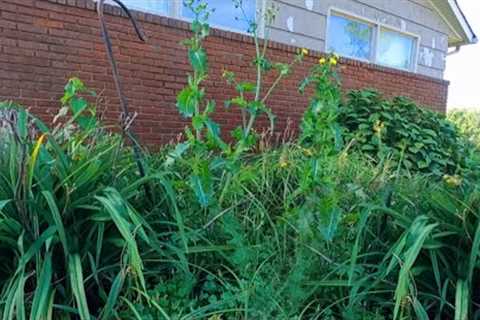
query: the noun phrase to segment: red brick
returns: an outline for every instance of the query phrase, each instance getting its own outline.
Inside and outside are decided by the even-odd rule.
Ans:
[[[58,111],[58,99],[62,94],[64,84],[71,76],[78,76],[99,93],[105,101],[100,108],[105,111],[105,122],[116,124],[119,116],[118,99],[101,35],[93,0],[0,0],[0,27],[2,35],[0,42],[0,97],[19,100],[47,121]],[[189,35],[189,24],[183,21],[146,14],[135,14],[150,40],[145,44],[137,39],[128,20],[121,16],[118,9],[107,6],[106,15],[115,53],[126,94],[132,109],[139,113],[134,127],[144,142],[151,144],[165,143],[176,140],[188,122],[178,115],[175,104],[177,94],[187,82],[187,74],[191,72],[185,48],[179,43]],[[213,29],[205,44],[209,56],[210,78],[205,82],[207,97],[217,101],[217,111],[213,117],[222,124],[223,133],[240,124],[239,109],[225,110],[223,101],[235,95],[234,87],[228,86],[221,75],[225,69],[236,72],[241,81],[255,81],[254,69],[251,63],[254,48],[252,39],[243,35]],[[372,87],[378,88],[387,96],[406,95],[436,111],[445,112],[448,87],[448,82],[423,76],[341,58],[341,70],[344,90]],[[294,73],[281,84],[268,100],[269,105],[278,117],[277,132],[282,132],[287,124],[292,121],[291,128],[296,129],[308,102],[309,89],[305,96],[299,95],[297,89],[299,82],[308,74],[310,67],[317,62],[322,53],[312,52],[302,65],[298,65]],[[269,56],[276,61],[287,62],[292,60],[298,48],[278,43],[271,43]],[[259,129],[268,127],[268,120],[264,116],[259,121]],[[275,77],[273,73],[264,78],[267,86]]]

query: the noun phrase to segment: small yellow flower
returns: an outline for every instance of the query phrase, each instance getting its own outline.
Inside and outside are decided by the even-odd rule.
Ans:
[[[338,61],[335,57],[331,57],[329,60],[330,65],[335,66],[337,65]]]
[[[379,120],[377,120],[374,125],[373,128],[373,130],[377,133],[378,133],[382,132],[385,127],[385,124]]]
[[[301,50],[301,54],[304,55],[308,55],[309,51],[305,48],[302,48]]]
[[[281,168],[285,168],[289,166],[288,157],[287,153],[284,150],[280,156],[279,161],[279,167]]]
[[[326,59],[324,58],[320,58],[319,60],[319,64],[323,65],[324,64],[326,63]]]
[[[304,154],[309,157],[311,157],[313,155],[313,151],[310,149],[303,149]]]
[[[443,178],[444,182],[450,187],[457,187],[461,185],[462,183],[462,179],[460,176],[456,175],[451,176],[449,175],[444,175]]]

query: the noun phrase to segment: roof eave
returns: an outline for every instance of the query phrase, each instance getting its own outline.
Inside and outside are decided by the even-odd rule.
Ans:
[[[463,34],[464,32],[465,37],[464,41],[461,42],[456,45],[458,46],[478,43],[478,39],[474,32],[465,15],[458,4],[457,0],[448,0],[448,3],[451,9],[458,21],[462,28]]]
[[[447,0],[444,2],[439,4],[433,0],[428,0],[432,6],[446,23],[452,32],[452,34],[449,40],[449,47],[456,47],[471,44],[477,43],[478,39],[465,16],[463,12],[458,4],[457,0]]]

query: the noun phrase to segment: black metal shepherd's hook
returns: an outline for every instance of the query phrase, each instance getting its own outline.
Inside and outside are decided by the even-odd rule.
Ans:
[[[98,0],[97,5],[97,11],[100,22],[101,30],[109,60],[111,65],[113,77],[116,88],[120,101],[120,106],[122,110],[121,125],[122,131],[132,144],[135,160],[137,164],[140,175],[142,178],[146,176],[146,171],[143,163],[144,157],[142,150],[134,134],[130,129],[133,119],[130,115],[128,105],[128,101],[123,92],[123,87],[121,82],[117,65],[113,52],[111,40],[108,31],[104,16],[104,4],[105,0]],[[120,6],[127,15],[132,23],[136,33],[141,41],[145,41],[145,37],[141,31],[135,19],[127,7],[119,0],[112,0]],[[153,201],[153,196],[149,187],[148,184],[144,184],[146,193],[150,201]]]

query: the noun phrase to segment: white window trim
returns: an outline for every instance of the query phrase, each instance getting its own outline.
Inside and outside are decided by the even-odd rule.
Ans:
[[[383,66],[399,70],[407,71],[416,73],[418,69],[418,60],[421,43],[421,36],[381,22],[376,21],[336,7],[329,7],[325,35],[325,51],[328,53],[334,53],[329,50],[328,32],[330,21],[332,15],[340,16],[363,23],[370,25],[373,31],[371,53],[370,59],[363,59],[344,55],[344,57],[364,62],[377,64]],[[401,68],[379,63],[378,60],[378,45],[380,37],[380,30],[383,29],[392,31],[414,38],[414,47],[412,51],[412,60],[410,68]]]

